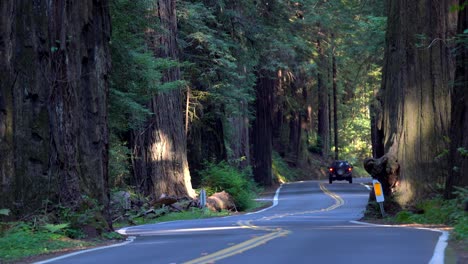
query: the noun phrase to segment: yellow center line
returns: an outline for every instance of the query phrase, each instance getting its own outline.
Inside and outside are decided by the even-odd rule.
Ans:
[[[233,246],[226,248],[205,256],[185,262],[185,264],[196,264],[211,263],[243,252],[262,245],[271,240],[288,235],[292,232],[278,227],[273,228],[269,227],[261,227],[253,225],[251,220],[242,220],[237,222],[240,227],[250,229],[270,232],[270,233],[257,237],[253,238]],[[330,191],[321,183],[320,188],[323,192],[335,200],[335,204],[323,209],[278,215],[267,218],[263,218],[263,220],[269,220],[281,217],[314,213],[333,210],[343,205],[345,201],[340,196]]]
[[[334,204],[326,208],[319,209],[306,211],[290,213],[288,213],[280,215],[276,215],[269,217],[264,218],[261,220],[269,220],[286,217],[289,216],[301,215],[315,213],[334,210],[335,209],[341,206],[345,203],[343,199],[338,195],[328,190],[323,184],[324,183],[320,183],[320,189],[326,194],[336,201],[335,202]]]

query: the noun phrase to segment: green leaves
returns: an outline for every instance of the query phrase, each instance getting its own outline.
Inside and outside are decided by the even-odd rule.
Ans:
[[[52,233],[55,233],[62,232],[62,231],[70,226],[69,223],[65,223],[61,224],[46,224],[42,227]]]
[[[468,5],[468,1],[466,1],[461,5],[456,4],[451,6],[450,8],[450,12],[460,12],[464,10]]]
[[[8,216],[10,213],[10,209],[0,209],[0,215]]]

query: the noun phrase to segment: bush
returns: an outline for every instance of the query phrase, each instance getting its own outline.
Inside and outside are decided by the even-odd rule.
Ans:
[[[204,170],[200,171],[200,175],[202,176],[202,185],[206,190],[208,196],[216,192],[219,192],[224,190],[232,196],[238,210],[246,210],[255,206],[254,198],[256,197],[257,188],[249,173],[240,171],[236,168],[223,161],[217,164],[207,163]]]

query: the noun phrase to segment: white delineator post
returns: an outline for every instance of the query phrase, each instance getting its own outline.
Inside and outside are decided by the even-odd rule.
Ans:
[[[381,184],[378,180],[374,179],[373,182],[374,191],[376,199],[376,200],[379,204],[382,216],[383,217],[385,217],[385,213],[383,205],[384,199],[384,197]]]
[[[200,207],[203,208],[206,206],[206,193],[205,189],[202,189],[200,193]]]

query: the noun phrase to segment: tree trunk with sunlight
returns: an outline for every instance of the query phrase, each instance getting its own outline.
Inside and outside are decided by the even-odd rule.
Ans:
[[[149,104],[150,109],[154,113],[148,121],[146,126],[143,130],[134,132],[134,174],[139,188],[145,193],[158,197],[163,194],[179,197],[194,197],[187,159],[186,136],[184,131],[183,102],[183,94],[179,88],[175,88],[168,91],[160,91],[154,95]],[[156,58],[168,58],[178,60],[178,48],[176,40],[177,34],[176,0],[155,0],[153,14],[160,21],[161,32],[147,31],[148,44]],[[174,82],[180,79],[180,71],[178,67],[173,67],[163,72],[162,83]]]
[[[443,182],[446,176],[447,166],[447,156],[442,155],[448,147],[448,140],[450,120],[450,86],[453,80],[453,66],[448,38],[453,37],[456,21],[454,14],[449,12],[449,7],[456,2],[452,0],[433,1],[429,0],[393,0],[388,2],[388,27],[382,88],[380,92],[381,116],[376,117],[381,123],[376,125],[382,129],[385,152],[396,157],[401,167],[399,178],[400,182],[397,189],[399,193],[397,197],[399,203],[403,204],[420,199],[431,189],[431,185]]]
[[[108,75],[110,68],[109,44],[110,36],[110,18],[107,0],[91,1],[1,1],[0,8],[2,22],[0,26],[0,128],[0,169],[1,181],[0,208],[9,208],[16,212],[31,212],[53,203],[58,203],[77,212],[89,202],[85,197],[94,199],[107,210],[108,202],[108,138],[107,117],[108,95]]]
[[[453,190],[455,191],[454,186],[464,187],[468,186],[468,101],[466,97],[468,82],[468,39],[460,39],[457,46],[456,57],[456,69],[454,87],[452,95],[452,107],[451,116],[452,120],[450,134],[450,144],[449,155],[450,159],[449,176],[446,183],[445,198],[454,198]],[[459,11],[458,24],[458,36],[461,36],[468,27],[468,7]],[[467,1],[459,0],[460,7]]]

